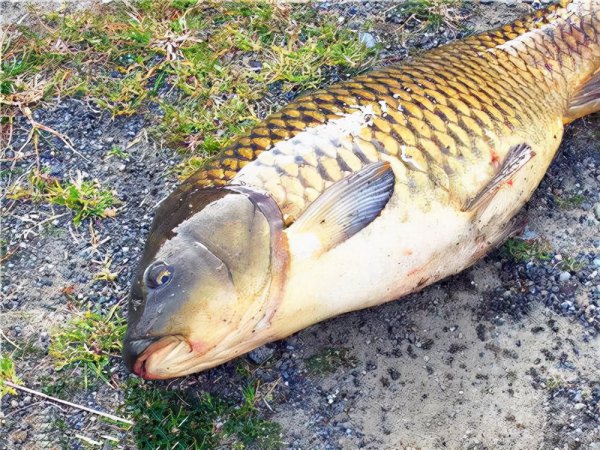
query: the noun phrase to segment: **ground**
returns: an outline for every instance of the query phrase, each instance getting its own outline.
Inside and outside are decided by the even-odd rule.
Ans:
[[[272,13],[271,6],[232,8],[213,5],[202,9],[205,18],[221,17],[191,34],[194,1],[175,1],[157,9],[142,2],[118,25],[101,16],[102,5],[41,20],[61,35],[52,37],[53,52],[62,45],[69,51],[44,60],[31,45],[35,37],[26,33],[1,48],[18,61],[30,61],[32,68],[19,72],[9,58],[3,62],[2,95],[12,103],[3,103],[2,208],[2,296],[0,300],[0,379],[11,379],[35,390],[134,421],[133,427],[21,392],[2,396],[0,448],[276,448],[347,449],[411,448],[600,449],[600,114],[585,118],[568,127],[562,147],[542,184],[521,214],[527,221],[525,232],[462,273],[397,302],[345,315],[316,325],[213,370],[167,382],[143,382],[126,372],[118,355],[129,281],[142,248],[155,206],[190,169],[227,140],[299,93],[369,67],[396,62],[410,53],[517,18],[532,8],[523,2],[495,3],[469,8],[459,2],[433,1],[433,9],[399,9],[377,2],[325,3]],[[218,52],[221,64],[203,68],[201,77],[172,61],[151,73],[152,67],[179,52],[169,53],[153,32],[166,14],[172,22],[166,34],[172,44],[181,35],[211,42],[203,51]],[[318,16],[318,33],[332,32],[328,48],[336,48],[343,57],[312,44],[310,35],[288,43],[294,54],[283,54],[276,40],[306,29]],[[216,41],[217,26],[227,25],[236,42]],[[278,56],[287,64],[301,60],[298,70],[284,73],[275,69]],[[129,75],[149,75],[149,85],[131,85]],[[110,67],[108,76],[85,61],[86,56]],[[20,4],[4,22],[18,22],[24,10]],[[156,96],[146,102],[138,87],[153,87]],[[207,92],[203,98],[185,94],[188,85]],[[101,32],[127,33],[123,41],[112,41]],[[44,77],[53,81],[39,96],[35,88]],[[124,45],[132,62],[122,63]],[[164,49],[148,57],[148,46]],[[259,73],[258,78],[243,75],[251,68]],[[80,65],[72,65],[80,51],[84,56]],[[33,123],[44,125],[29,136]],[[191,22],[180,27],[182,14]]]

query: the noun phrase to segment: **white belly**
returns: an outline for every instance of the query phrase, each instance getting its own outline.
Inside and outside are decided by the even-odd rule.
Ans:
[[[398,298],[459,271],[469,264],[473,256],[479,249],[474,239],[473,226],[468,214],[460,213],[448,206],[438,205],[429,213],[414,212],[408,222],[401,222],[398,217],[399,213],[395,208],[385,208],[380,217],[363,230],[333,249],[315,258],[292,259],[282,306],[291,313],[290,317],[297,323],[299,329],[307,325],[341,313],[380,304]]]

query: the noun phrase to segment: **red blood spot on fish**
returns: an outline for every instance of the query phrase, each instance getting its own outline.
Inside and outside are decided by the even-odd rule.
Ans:
[[[512,179],[508,181],[507,183],[511,188],[513,185],[513,181]]]
[[[500,162],[500,158],[498,154],[493,150],[491,152],[491,162],[494,166],[498,167]]]
[[[191,351],[201,354],[205,353],[209,348],[210,347],[206,344],[201,342],[191,342]]]
[[[411,276],[417,274],[423,270],[423,267],[418,267],[412,270],[406,275]]]

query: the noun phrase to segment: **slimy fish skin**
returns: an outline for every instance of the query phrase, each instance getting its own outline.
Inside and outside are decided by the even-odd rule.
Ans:
[[[470,266],[515,231],[514,217],[541,181],[560,144],[566,124],[600,109],[600,0],[567,0],[504,27],[451,43],[408,60],[302,96],[235,141],[217,158],[186,180],[160,204],[132,285],[124,357],[128,367],[143,378],[158,379],[180,376],[210,368],[332,316],[397,299]]]

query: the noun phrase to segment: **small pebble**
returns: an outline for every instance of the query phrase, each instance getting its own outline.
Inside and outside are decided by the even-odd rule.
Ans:
[[[569,272],[565,271],[564,271],[560,273],[559,277],[559,281],[563,282],[567,281],[571,278],[571,274]]]
[[[367,48],[374,48],[377,42],[376,39],[372,34],[367,32],[364,32],[359,34],[359,41],[364,44]]]
[[[600,221],[600,203],[596,203],[593,208],[594,216],[595,214],[596,219]]]

